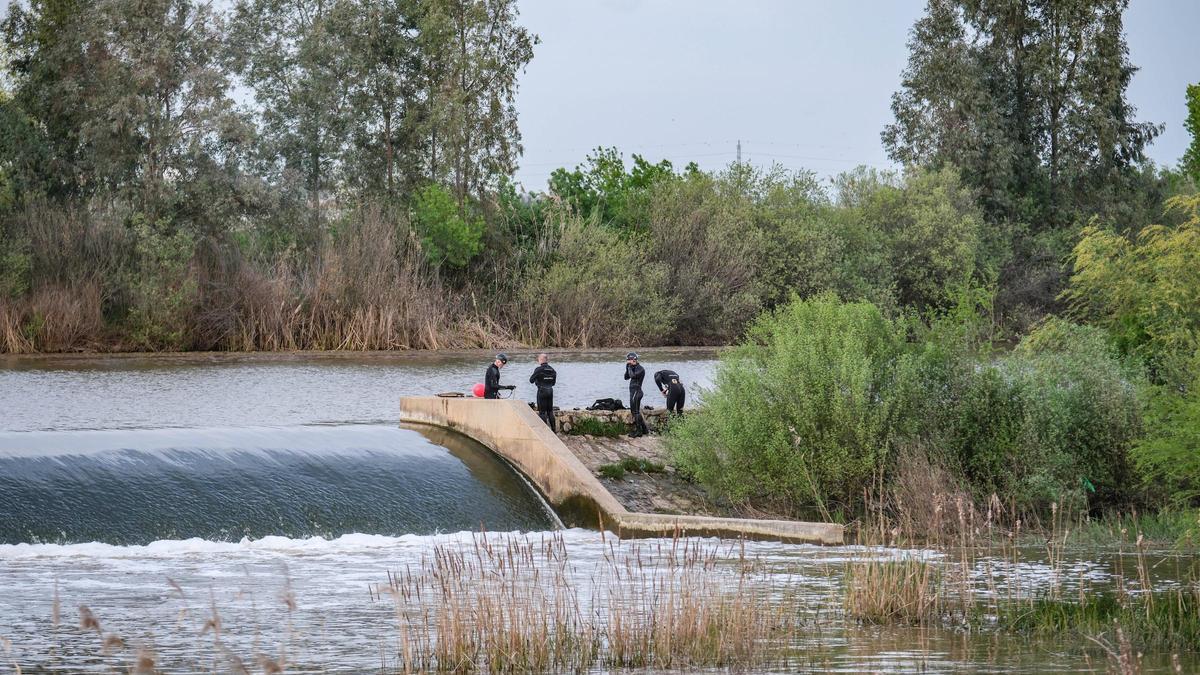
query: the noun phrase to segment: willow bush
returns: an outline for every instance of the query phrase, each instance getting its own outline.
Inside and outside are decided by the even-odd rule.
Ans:
[[[1010,352],[993,357],[959,331],[889,318],[870,302],[845,303],[828,294],[807,300],[798,299],[757,321],[745,343],[721,359],[713,391],[705,394],[705,408],[672,425],[667,438],[679,466],[723,498],[789,513],[834,518],[860,515],[866,490],[886,497],[896,485],[897,452],[904,447],[923,447],[936,472],[973,494],[981,503],[996,495],[1018,514],[1045,514],[1056,504],[1095,510],[1124,504],[1135,498],[1137,481],[1129,454],[1141,431],[1141,371],[1136,364],[1120,357],[1102,331],[1058,321],[1046,323]]]
[[[829,293],[806,300],[796,299],[776,312],[765,315],[752,326],[747,342],[723,358],[715,376],[715,390],[706,394],[704,408],[672,426],[668,441],[680,466],[703,483],[736,501],[766,503],[796,513],[814,511],[827,518],[851,506],[886,464],[898,431],[911,416],[915,363],[906,350],[904,326],[887,318],[871,303],[842,303]]]
[[[959,369],[948,387],[952,393],[947,405],[942,406],[939,436],[948,456],[955,459],[967,483],[981,501],[996,493],[1020,512],[1044,513],[1056,502],[1082,510],[1126,503],[1136,490],[1128,453],[1141,432],[1141,373],[1137,366],[1120,358],[1101,330],[1050,320],[1025,338],[1013,352]],[[929,416],[936,419],[939,411],[931,410]]]

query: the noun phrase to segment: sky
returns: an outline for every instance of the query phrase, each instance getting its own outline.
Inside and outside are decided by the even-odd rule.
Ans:
[[[734,161],[740,139],[743,160],[766,167],[774,163],[828,177],[861,164],[884,168],[893,167],[880,142],[880,131],[891,119],[890,100],[906,62],[910,27],[923,12],[925,0],[861,0],[833,2],[810,0],[518,0],[520,22],[542,40],[520,81],[517,105],[525,150],[516,179],[530,190],[544,190],[549,173],[559,166],[575,167],[597,146],[615,146],[628,156],[637,153],[652,161],[667,158],[680,167],[693,160],[704,169],[718,169]],[[1139,67],[1128,92],[1139,119],[1166,125],[1148,152],[1156,163],[1175,166],[1190,139],[1183,125],[1186,84],[1200,82],[1200,0],[1132,0],[1124,18],[1132,63]]]

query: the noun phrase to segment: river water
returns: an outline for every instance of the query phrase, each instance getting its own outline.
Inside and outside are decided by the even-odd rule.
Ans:
[[[599,614],[623,580],[604,576],[617,560],[641,564],[680,544],[668,541],[623,542],[586,530],[555,531],[556,519],[520,478],[481,446],[451,433],[401,428],[395,422],[399,395],[470,390],[490,360],[481,354],[325,355],[0,358],[0,670],[70,672],[130,670],[142,652],[167,672],[261,672],[271,660],[287,662],[289,672],[352,672],[388,669],[397,662],[400,608],[379,589],[450,551],[473,553],[519,542],[539,551],[561,546],[564,559],[554,577],[579,590],[584,612]],[[872,558],[946,560],[941,552],[694,541],[713,555],[715,574],[738,569],[753,559],[758,581],[797,601],[808,629],[797,634],[792,661],[772,671],[1085,672],[1104,669],[1103,661],[1053,639],[997,639],[931,629],[868,627],[821,619],[840,606],[845,562]],[[1053,564],[1033,556],[1007,568],[997,559],[974,568],[982,593],[1014,581],[1028,594],[1053,586],[1070,590],[1107,584],[1122,561],[1115,553],[1090,551]],[[597,398],[625,394],[622,353],[554,354],[559,407],[582,407]],[[693,397],[713,376],[713,353],[657,350],[643,354],[648,372],[665,366],[681,373]],[[501,379],[519,385],[515,397],[531,401],[532,354],[514,354]],[[1160,576],[1188,562],[1167,552],[1155,560]],[[431,611],[430,599],[409,599],[404,611]],[[1167,668],[1166,655],[1150,655],[1149,668]]]

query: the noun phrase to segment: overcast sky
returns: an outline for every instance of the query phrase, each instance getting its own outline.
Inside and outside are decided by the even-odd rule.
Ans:
[[[522,79],[517,103],[525,151],[517,177],[528,189],[541,190],[554,167],[576,165],[596,146],[616,146],[627,155],[638,153],[654,161],[665,157],[680,166],[694,160],[707,170],[722,167],[735,158],[737,140],[741,139],[743,158],[756,164],[806,168],[826,177],[861,164],[890,167],[879,140],[880,129],[891,120],[890,101],[907,58],[908,32],[925,7],[925,0],[863,0],[832,2],[809,0],[518,0],[523,24],[542,39]],[[1132,62],[1140,68],[1128,92],[1140,119],[1167,125],[1148,152],[1155,163],[1176,165],[1190,139],[1183,127],[1186,84],[1200,82],[1200,0],[1133,0],[1125,18]]]

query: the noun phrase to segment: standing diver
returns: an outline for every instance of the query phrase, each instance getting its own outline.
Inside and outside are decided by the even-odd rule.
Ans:
[[[668,413],[682,414],[685,397],[685,389],[678,374],[671,370],[666,369],[655,372],[654,379],[656,385],[666,398],[666,406]]]
[[[529,378],[529,382],[535,384],[537,388],[536,400],[539,417],[548,425],[551,431],[555,431],[555,423],[553,403],[553,387],[556,382],[556,371],[548,362],[548,356],[545,352],[537,356],[538,365]]]
[[[626,369],[624,377],[629,383],[630,402],[629,407],[631,412],[634,431],[628,435],[632,437],[638,437],[648,434],[648,429],[641,412],[641,405],[643,394],[642,385],[646,370],[638,363],[638,355],[634,352],[629,352],[626,358]]]
[[[499,353],[488,367],[485,375],[484,388],[484,399],[497,399],[499,390],[503,389],[510,390],[514,390],[515,386],[511,385],[505,386],[500,385],[499,381],[500,377],[500,369],[507,363],[508,359],[507,355],[503,353]]]

